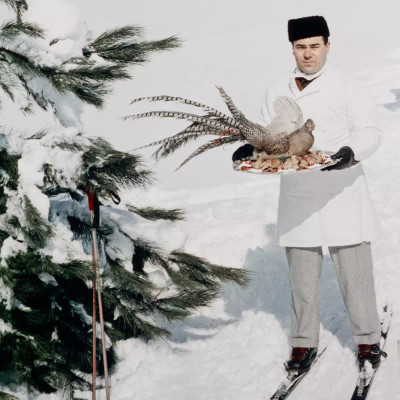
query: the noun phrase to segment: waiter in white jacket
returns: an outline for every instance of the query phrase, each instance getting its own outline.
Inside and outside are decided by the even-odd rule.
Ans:
[[[340,288],[347,310],[354,342],[358,345],[358,359],[361,368],[367,359],[376,368],[380,362],[380,323],[377,311],[370,243],[378,234],[378,223],[368,189],[361,161],[370,156],[379,146],[381,137],[375,121],[375,106],[361,83],[326,63],[330,48],[329,31],[326,21],[322,16],[312,16],[288,21],[288,33],[297,66],[291,75],[274,83],[268,88],[262,107],[262,115],[266,125],[273,119],[273,102],[277,97],[288,96],[296,100],[303,113],[305,121],[310,117],[315,123],[313,149],[335,152],[332,158],[339,160],[336,164],[321,171],[312,171],[281,176],[278,215],[278,232],[280,245],[286,248],[292,294],[291,325],[291,337],[292,353],[285,365],[287,370],[307,370],[316,356],[319,338],[319,304],[320,300],[319,283],[323,259],[322,246],[327,246],[335,266]],[[241,158],[250,146],[246,145],[236,151],[233,158]]]

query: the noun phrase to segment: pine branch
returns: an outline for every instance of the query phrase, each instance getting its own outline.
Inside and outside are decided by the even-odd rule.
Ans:
[[[7,197],[5,194],[4,189],[4,185],[3,187],[0,183],[0,215],[3,214],[5,214],[7,211]],[[3,239],[1,236],[0,241],[0,246],[2,245]],[[0,175],[0,180],[2,180],[2,178]],[[0,230],[0,234],[2,232],[4,232]]]
[[[180,291],[177,295],[170,297],[159,299],[157,301],[157,311],[165,318],[169,321],[185,318],[191,314],[193,310],[199,307],[209,306],[218,295],[218,288],[211,288],[207,289],[203,289],[192,291]]]
[[[94,106],[100,109],[103,107],[104,103],[103,97],[111,92],[109,89],[100,84],[91,83],[87,82],[86,84],[79,84],[79,83],[68,86],[68,89],[65,89],[65,93],[68,90],[74,94],[78,98],[84,102]]]
[[[21,230],[27,243],[34,248],[39,248],[44,247],[46,243],[53,234],[53,232],[51,228],[41,216],[37,209],[33,205],[28,197],[24,195],[24,199],[25,213],[26,223],[21,228]]]
[[[21,373],[24,382],[41,391],[51,392],[73,382],[74,387],[84,386],[89,387],[87,382],[75,373],[76,369],[89,373],[91,369],[91,358],[90,354],[91,344],[90,337],[86,334],[90,327],[86,317],[82,316],[83,308],[80,304],[86,304],[90,310],[91,300],[91,292],[82,279],[87,280],[90,274],[81,272],[82,262],[65,265],[56,265],[50,262],[48,257],[23,253],[19,253],[7,259],[8,270],[13,273],[13,291],[15,300],[29,306],[31,310],[23,310],[14,307],[10,314],[14,328],[20,332],[26,332],[27,342],[22,334],[4,336],[0,336],[0,363],[11,355],[15,361],[14,369]],[[48,271],[54,279],[42,278],[43,271]],[[111,366],[115,359],[113,351],[109,350],[109,358]],[[58,338],[55,342],[52,336],[55,328]],[[86,265],[86,271],[90,271],[90,266]],[[0,308],[0,313],[4,320],[4,314]],[[77,304],[78,308],[70,305]],[[57,310],[63,310],[62,314]]]
[[[155,286],[149,281],[138,274],[127,271],[122,264],[118,259],[114,260],[107,256],[107,262],[110,269],[109,276],[117,288],[128,288],[134,292],[141,295],[145,297],[155,289]]]
[[[146,61],[150,52],[172,49],[180,45],[179,39],[173,37],[158,41],[136,43],[132,42],[133,38],[140,37],[141,28],[128,26],[107,32],[102,35],[92,43],[91,48],[98,52],[110,64],[98,65],[84,57],[75,57],[68,60],[60,66],[46,66],[38,65],[32,54],[32,50],[25,50],[18,47],[0,46],[0,81],[0,85],[13,101],[15,87],[11,84],[7,84],[3,76],[19,79],[27,92],[41,108],[46,109],[49,102],[39,93],[35,93],[27,84],[25,75],[33,77],[41,77],[50,82],[54,89],[63,94],[71,93],[84,102],[102,108],[104,104],[104,97],[111,92],[110,83],[132,78],[127,69],[128,64],[139,64]],[[44,37],[44,32],[38,26],[28,23],[16,23],[8,22],[0,32],[0,42],[9,43],[19,35],[26,35],[33,38],[39,38]],[[4,67],[2,63],[9,63],[16,71],[1,71]],[[29,107],[26,112],[30,111]]]
[[[154,245],[147,241],[140,238],[132,240],[134,244],[135,248],[135,253],[132,262],[134,271],[137,271],[141,269],[138,264],[142,267],[146,261],[154,265],[159,266],[165,269],[169,268],[168,267],[168,260],[161,250]]]
[[[161,318],[166,321],[171,322],[177,320],[182,320],[190,316],[195,307],[192,308],[183,306],[184,302],[183,298],[182,293],[178,293],[180,294],[172,298],[164,299],[157,301],[155,309],[154,308],[153,313],[157,312],[157,316]],[[199,300],[199,296],[195,299],[192,299],[196,301]],[[190,303],[190,300],[187,302]]]
[[[122,330],[116,328],[113,324],[113,322],[111,322],[105,326],[105,332],[108,337],[114,346],[118,341],[122,340],[126,340],[126,336]],[[99,350],[102,351],[102,349]]]
[[[67,263],[59,264],[52,262],[50,256],[45,256],[36,252],[31,251],[28,253],[17,253],[12,256],[7,258],[6,262],[8,267],[3,272],[16,270],[19,271],[22,265],[28,275],[38,275],[42,273],[47,273],[51,275],[56,276],[60,279],[68,280],[77,279],[85,282],[92,279],[91,264],[85,261],[77,260],[72,260]],[[10,272],[11,275],[6,275],[11,279],[12,277],[12,272]]]
[[[23,381],[27,383],[29,387],[35,388],[37,390],[42,393],[50,394],[56,392],[58,388],[48,383],[49,374],[52,372],[48,368],[44,366],[30,367],[26,366],[23,374],[22,375]]]
[[[139,215],[144,218],[150,220],[154,221],[162,219],[163,220],[175,221],[184,219],[184,211],[180,209],[165,209],[149,207],[143,208],[139,208],[132,205],[128,205],[128,210]]]
[[[3,63],[6,62],[18,70],[10,73],[16,75],[21,81],[28,93],[32,95],[32,90],[26,86],[25,78],[18,74],[23,74],[32,77],[40,77],[49,81],[55,90],[63,94],[72,93],[82,101],[100,108],[104,105],[104,98],[111,90],[107,84],[120,80],[130,79],[129,73],[121,66],[104,66],[84,65],[73,68],[64,69],[64,66],[58,67],[37,65],[35,59],[31,56],[31,51],[23,50],[18,47],[14,48],[10,47],[0,46],[0,75],[2,76],[6,71],[1,72],[4,67]],[[42,108],[48,104],[43,104],[37,93],[33,96],[37,102]],[[12,87],[5,84],[5,89],[8,93],[12,92]]]
[[[96,53],[108,62],[125,65],[130,64],[142,64],[148,61],[150,52],[170,50],[181,46],[181,42],[178,38],[174,36],[158,41],[147,41],[138,42],[137,39],[142,39],[142,35],[143,29],[138,26],[126,26],[105,32],[92,42],[87,50],[89,55],[91,53]]]
[[[10,99],[14,101],[15,99],[14,95],[11,88],[13,87],[11,85],[7,85],[4,81],[1,81],[1,73],[0,75],[0,86],[3,90],[10,98]]]
[[[251,280],[250,271],[233,268],[226,267],[210,264],[211,272],[215,277],[221,281],[226,282],[232,282],[236,283],[241,286],[245,286],[249,284]]]
[[[17,46],[18,47],[10,47],[0,46],[0,54],[1,56],[0,63],[6,61],[14,67],[18,68],[21,73],[29,74],[34,77],[46,77],[46,70],[42,68],[36,64],[34,59],[29,51],[21,49]]]
[[[194,286],[198,286],[211,287],[219,281],[233,282],[243,286],[249,282],[248,271],[223,267],[212,264],[200,257],[186,253],[174,251],[170,256],[170,260],[179,265],[179,273],[170,270],[169,273],[174,282],[180,286],[189,289]]]
[[[67,263],[63,264],[53,264],[57,269],[57,271],[60,277],[63,277],[68,280],[71,279],[77,279],[84,282],[88,281],[93,279],[93,275],[91,267],[91,263],[80,260],[72,260]],[[43,268],[43,272],[51,272]]]
[[[128,25],[123,27],[112,29],[103,33],[92,42],[90,46],[100,50],[106,49],[114,45],[119,42],[129,40],[136,38],[141,39],[143,36],[144,30],[142,27],[135,25]]]
[[[6,61],[6,57],[0,53],[0,85],[3,90],[5,94],[9,96],[11,100],[15,101],[14,91],[18,89],[19,83],[19,79],[15,75],[11,65]]]
[[[19,398],[15,396],[2,391],[0,391],[0,400],[20,400]]]
[[[27,138],[27,140],[39,140],[45,137],[49,132],[47,129],[43,129],[41,130],[40,130],[34,134]]]
[[[58,74],[64,78],[74,79],[78,82],[87,82],[91,80],[98,82],[114,82],[120,80],[129,79],[130,75],[126,72],[122,66],[100,65],[95,66],[91,65],[92,66],[82,66],[74,68],[64,72],[58,72]]]
[[[8,268],[4,267],[0,267],[0,278],[5,285],[10,287],[14,284],[13,277],[12,273],[11,272]],[[2,312],[2,317],[4,320],[4,316]]]
[[[135,311],[126,307],[121,304],[117,309],[120,315],[116,321],[116,325],[121,327],[122,330],[126,332],[126,338],[134,337],[145,336],[149,338],[163,338],[168,336],[171,334],[168,330],[161,328],[154,324],[139,317],[135,312]]]
[[[89,182],[96,193],[101,197],[108,199],[113,198],[120,190],[133,187],[146,187],[151,181],[151,172],[138,169],[143,166],[140,157],[115,150],[106,140],[99,138],[92,140],[92,144],[88,150],[82,155],[83,165],[83,172],[79,184],[85,186]]]
[[[31,97],[35,102],[42,110],[47,111],[47,108],[50,103],[50,101],[45,98],[42,94],[43,93],[38,93],[30,88],[24,76],[22,75],[17,75],[17,79],[18,78],[20,83],[23,87],[28,95],[32,96]],[[14,96],[13,94],[9,94],[9,95],[14,102]],[[28,112],[30,111],[29,109]]]
[[[6,172],[8,176],[8,179],[5,184],[6,187],[12,190],[16,190],[18,186],[18,181],[19,177],[18,170],[18,161],[21,157],[20,155],[16,155],[10,154],[4,149],[0,151],[0,168]]]
[[[66,150],[72,152],[80,152],[85,150],[86,149],[84,145],[80,143],[66,142],[62,142],[54,144],[53,148],[57,147],[63,150]]]
[[[103,78],[109,82],[122,78],[126,79],[126,75],[117,70],[115,71],[110,71],[110,69],[102,68],[98,68],[93,72],[91,73],[89,68],[85,66],[69,70],[64,70],[61,68],[45,66],[41,70],[42,73],[50,82],[56,90],[63,94],[71,93],[84,102],[95,106],[99,108],[103,106],[104,102],[103,98],[111,91],[101,80]]]
[[[3,244],[4,240],[8,238],[9,236],[9,235],[6,231],[0,230],[0,249]]]
[[[66,263],[60,264],[54,263],[49,256],[33,253],[28,256],[20,254],[20,257],[29,257],[29,260],[24,260],[25,267],[30,273],[37,274],[46,273],[57,277],[57,279],[68,280],[78,280],[86,282],[92,279],[93,275],[91,267],[91,262],[73,259]]]
[[[156,313],[161,318],[171,321],[177,319],[182,319],[190,315],[191,311],[197,307],[204,306],[208,304],[215,298],[218,288],[217,284],[212,288],[198,288],[195,290],[181,292],[177,295],[156,300],[149,295],[150,291],[156,289],[153,285],[144,289],[142,285],[145,281],[141,277],[139,282],[141,286],[137,288],[138,278],[135,274],[130,273],[121,266],[117,260],[111,260],[107,259],[111,273],[110,277],[115,288],[111,289],[126,304],[132,304],[133,308],[142,314],[152,314]],[[135,253],[134,257],[138,256],[142,263],[146,261],[155,264],[161,264],[165,269],[166,265],[166,261],[158,254],[154,250],[148,243],[141,241],[140,245],[135,241]]]
[[[74,233],[74,239],[79,239],[86,244],[90,244],[92,240],[92,227],[89,212],[83,214],[81,209],[80,212],[77,212],[73,215],[68,215],[67,218],[69,224],[72,232]],[[113,229],[102,222],[101,227],[97,228],[98,249],[100,255],[102,252],[102,246],[107,236],[113,234]]]
[[[17,36],[21,35],[25,35],[32,38],[45,38],[44,30],[36,24],[27,22],[20,23],[16,23],[11,21],[0,27],[0,40],[10,41],[14,40]]]
[[[4,4],[8,7],[14,10],[18,9],[17,8],[17,6],[18,0],[0,0],[0,2]]]

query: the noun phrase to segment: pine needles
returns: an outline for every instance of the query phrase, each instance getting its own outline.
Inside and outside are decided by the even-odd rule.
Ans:
[[[172,221],[183,220],[184,218],[184,211],[180,209],[170,209],[172,210],[156,208],[152,207],[140,208],[130,205],[128,205],[128,209],[132,212],[137,214],[146,219],[154,221],[159,219]]]
[[[143,28],[139,26],[133,26],[126,26],[119,28],[113,29],[103,33],[90,44],[87,50],[89,54],[96,53],[104,59],[115,64],[130,65],[142,64],[148,61],[151,52],[170,50],[181,46],[181,42],[178,38],[174,36],[158,41],[143,41]]]
[[[89,182],[100,197],[107,199],[112,199],[116,193],[121,190],[132,187],[143,187],[148,185],[151,181],[151,173],[140,169],[141,165],[141,158],[135,155],[118,151],[112,148],[110,144],[103,139],[98,138],[95,140],[91,140],[92,144],[88,150],[82,156],[84,172],[82,176],[81,181]]]
[[[32,50],[20,45],[13,45],[13,41],[18,37],[26,36],[32,39],[45,38],[45,32],[35,24],[24,22],[8,22],[0,28],[0,85],[11,99],[15,99],[15,93],[20,86],[25,89],[27,96],[43,109],[47,109],[51,103],[55,107],[54,102],[50,103],[34,88],[29,85],[29,78],[40,77],[61,94],[72,93],[83,102],[99,108],[103,108],[105,97],[112,92],[110,84],[132,78],[128,67],[148,62],[151,52],[170,50],[179,47],[181,43],[178,38],[172,37],[157,41],[143,41],[143,28],[136,26],[127,26],[106,31],[85,48],[81,57],[70,58],[60,65],[52,65],[40,63]],[[2,0],[10,7],[17,10],[19,6],[15,0]],[[92,54],[98,54],[106,63],[100,64],[90,58]]]

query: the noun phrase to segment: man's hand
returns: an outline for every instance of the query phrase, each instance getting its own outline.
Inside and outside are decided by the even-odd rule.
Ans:
[[[348,168],[358,162],[354,160],[354,154],[353,150],[349,147],[345,146],[340,148],[338,152],[332,155],[331,157],[334,161],[338,159],[339,161],[333,165],[322,168],[321,171],[323,171],[338,170]]]
[[[249,144],[245,144],[237,149],[233,154],[232,157],[232,161],[235,162],[235,161],[244,159],[253,155],[254,148],[253,146]]]

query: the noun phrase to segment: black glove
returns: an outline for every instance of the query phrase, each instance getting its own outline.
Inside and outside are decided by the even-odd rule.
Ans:
[[[340,160],[336,163],[330,166],[320,169],[323,171],[338,170],[348,168],[358,162],[354,160],[354,154],[353,150],[349,147],[345,146],[340,148],[338,152],[332,155],[331,158],[334,160],[338,159]]]
[[[233,154],[232,157],[232,161],[235,162],[235,161],[244,159],[253,155],[254,148],[253,146],[249,144],[245,144],[237,149]]]

